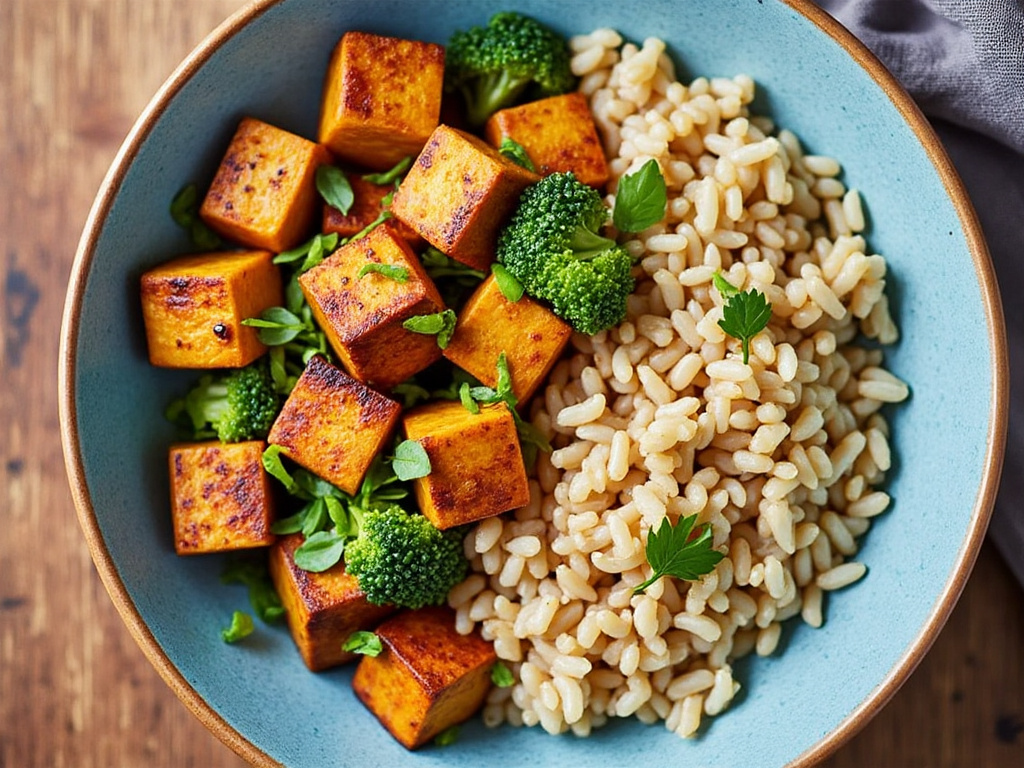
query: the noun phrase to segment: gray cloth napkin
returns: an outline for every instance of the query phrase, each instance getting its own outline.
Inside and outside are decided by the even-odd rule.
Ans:
[[[934,125],[966,187],[980,219],[997,274],[1005,314],[1011,374],[1009,427],[1002,480],[989,535],[1024,586],[1024,0],[815,0],[873,51],[911,94]]]

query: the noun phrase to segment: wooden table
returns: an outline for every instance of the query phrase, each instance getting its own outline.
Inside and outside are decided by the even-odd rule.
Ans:
[[[0,321],[0,618],[0,768],[240,766],[244,763],[211,735],[176,699],[134,644],[102,587],[84,544],[66,484],[58,435],[56,377],[59,326],[65,287],[77,241],[95,190],[133,120],[178,61],[217,24],[244,4],[239,0],[1,0],[0,7]],[[826,764],[832,768],[894,766],[999,768],[1024,765],[1024,603],[1020,589],[995,551],[987,545],[953,617],[920,667],[879,717]]]

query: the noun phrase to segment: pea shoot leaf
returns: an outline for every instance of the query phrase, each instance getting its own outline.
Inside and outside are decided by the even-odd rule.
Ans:
[[[667,575],[686,580],[695,580],[710,572],[725,555],[712,548],[712,532],[707,522],[693,528],[697,518],[695,514],[680,519],[674,527],[666,517],[657,531],[652,529],[648,535],[646,550],[647,559],[653,571],[652,576],[634,589],[634,594],[641,592],[661,577]]]
[[[385,264],[374,262],[369,262],[362,266],[357,274],[357,278],[361,279],[365,276],[372,273],[378,274],[386,278],[402,284],[408,282],[409,276],[409,270],[405,267],[399,265]]]
[[[430,473],[431,469],[430,459],[423,445],[415,440],[406,440],[396,445],[392,466],[393,471],[400,481],[405,481],[423,477]]]
[[[524,293],[524,286],[512,274],[509,270],[499,263],[495,262],[491,264],[491,270],[500,291],[507,300],[514,303],[519,301],[522,297]]]
[[[523,146],[510,137],[504,137],[499,147],[499,153],[518,165],[535,174],[537,169]]]
[[[403,322],[403,328],[416,333],[436,336],[439,348],[446,349],[454,332],[457,319],[455,312],[450,309],[446,309],[441,312],[424,315],[417,315],[409,318]]]
[[[346,541],[345,537],[341,536],[333,530],[321,530],[308,537],[294,552],[294,560],[296,565],[304,570],[312,572],[324,572],[339,562],[344,552]]]
[[[382,185],[390,184],[400,180],[412,165],[413,160],[413,156],[406,156],[390,169],[384,172],[378,173],[370,173],[362,175],[363,179],[373,184]]]
[[[354,194],[350,184],[343,171],[336,166],[322,165],[317,168],[315,175],[315,183],[317,189],[327,204],[339,210],[342,214],[347,215],[354,201]]]
[[[250,635],[254,631],[255,627],[252,617],[248,614],[240,611],[234,611],[230,626],[222,630],[221,635],[223,640],[228,643],[234,643],[239,641]]]
[[[373,631],[367,631],[361,630],[352,633],[343,644],[342,650],[366,656],[375,657],[379,655],[383,650],[383,645],[379,637]]]

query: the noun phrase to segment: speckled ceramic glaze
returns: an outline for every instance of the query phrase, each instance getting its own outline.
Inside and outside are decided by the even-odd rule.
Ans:
[[[724,768],[807,765],[840,745],[883,705],[920,659],[948,615],[973,562],[991,511],[1004,438],[1006,369],[1002,321],[993,275],[975,220],[946,158],[920,114],[873,57],[809,3],[772,0],[708,0],[455,2],[439,0],[283,0],[256,4],[218,30],[176,73],[145,112],[115,162],[84,233],[69,292],[64,326],[62,428],[71,482],[85,533],[102,577],[133,635],[184,702],[231,747],[256,764],[316,768],[327,766],[580,766],[684,765]],[[636,42],[654,34],[667,39],[683,76],[751,74],[760,87],[757,107],[800,135],[808,151],[840,158],[846,183],[861,190],[869,213],[869,244],[888,258],[890,297],[903,338],[887,356],[891,369],[911,384],[913,397],[891,417],[896,464],[887,485],[895,504],[871,529],[859,557],[870,569],[862,583],[830,596],[822,630],[790,622],[778,655],[736,664],[743,690],[727,714],[710,720],[693,741],[630,720],[613,723],[587,739],[548,736],[538,728],[489,730],[472,722],[455,745],[411,754],[398,745],[353,696],[349,668],[316,675],[306,670],[286,630],[263,628],[239,647],[222,643],[218,630],[246,599],[243,588],[219,586],[220,557],[179,559],[172,548],[165,455],[173,433],[161,414],[164,403],[195,375],[152,368],[147,362],[137,288],[141,271],[190,248],[167,214],[169,201],[186,182],[209,178],[241,115],[254,115],[300,134],[314,137],[322,79],[329,52],[349,28],[443,42],[454,29],[484,22],[492,12],[509,6],[533,14],[567,35],[611,25]]]

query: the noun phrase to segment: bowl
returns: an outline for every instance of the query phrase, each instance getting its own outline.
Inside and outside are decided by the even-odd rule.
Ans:
[[[255,765],[621,765],[651,762],[713,766],[811,764],[833,751],[878,712],[920,661],[948,616],[968,576],[986,529],[998,482],[1007,410],[1007,364],[1001,310],[992,268],[970,203],[935,135],[912,101],[872,55],[837,23],[804,0],[650,0],[644,3],[508,0],[504,2],[263,0],[231,17],[190,55],[156,95],[126,139],[97,196],[77,253],[65,308],[60,369],[62,442],[79,518],[101,578],[133,636],[173,690],[208,728]],[[886,480],[894,507],[876,521],[860,552],[869,577],[832,597],[822,629],[788,623],[781,653],[737,664],[743,694],[690,741],[631,719],[609,724],[586,739],[548,736],[538,728],[465,726],[456,745],[408,753],[363,708],[350,689],[351,666],[315,675],[306,670],[286,630],[262,631],[243,647],[226,645],[217,631],[245,597],[237,588],[216,587],[221,558],[178,558],[172,546],[164,456],[173,435],[160,410],[194,375],[152,368],[147,360],[137,289],[141,271],[190,248],[167,214],[169,200],[187,182],[209,178],[241,115],[252,113],[295,133],[314,137],[322,77],[330,51],[343,32],[352,28],[437,42],[506,8],[519,9],[570,35],[610,25],[635,42],[654,34],[667,40],[683,76],[749,74],[759,85],[757,109],[798,134],[809,151],[836,156],[868,205],[870,245],[888,258],[890,299],[902,340],[887,353],[887,366],[912,386],[912,399],[890,415],[897,464]]]

